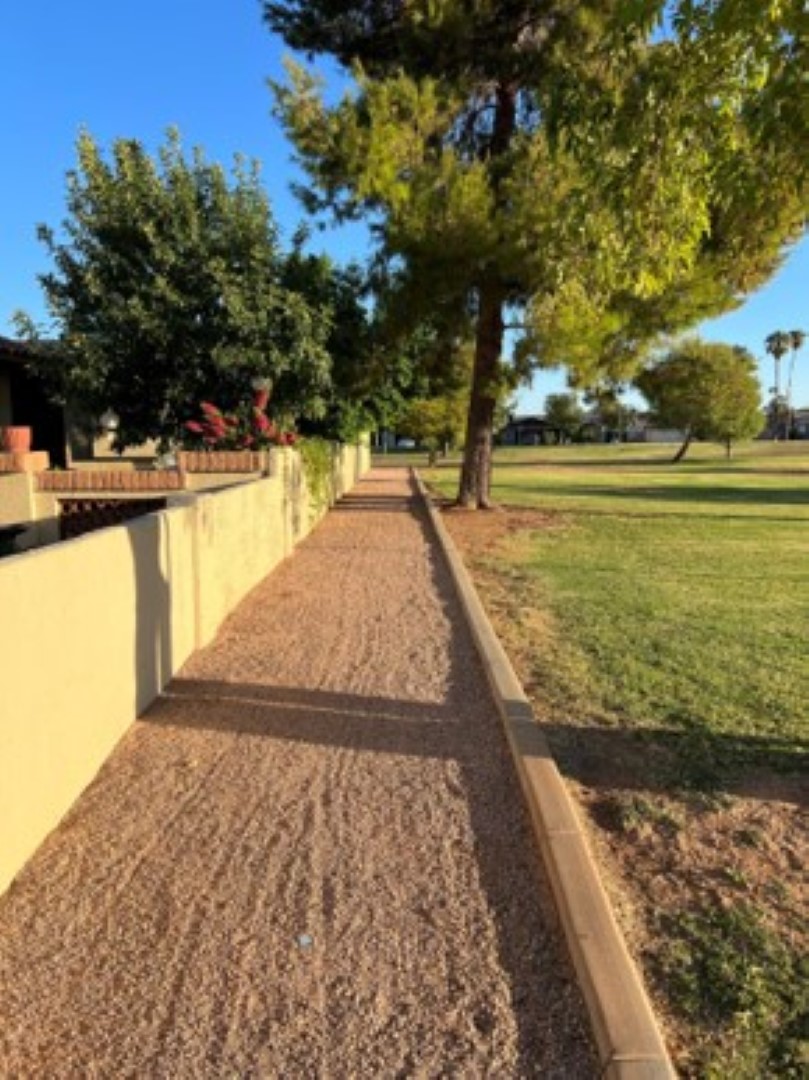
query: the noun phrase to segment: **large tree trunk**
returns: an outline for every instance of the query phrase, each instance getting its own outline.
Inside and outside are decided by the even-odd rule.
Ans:
[[[464,507],[484,509],[490,506],[493,425],[500,384],[500,360],[503,344],[505,291],[495,267],[483,274],[479,297],[474,366],[463,463],[457,502]],[[516,128],[517,85],[499,84],[495,91],[495,109],[492,137],[484,155],[491,161],[508,151]],[[505,213],[498,177],[494,174],[492,180],[497,211]]]
[[[475,356],[463,462],[457,502],[463,507],[483,509],[490,507],[491,467],[493,428],[499,381],[499,366],[504,332],[502,291],[497,284],[488,284],[481,289],[477,328]]]

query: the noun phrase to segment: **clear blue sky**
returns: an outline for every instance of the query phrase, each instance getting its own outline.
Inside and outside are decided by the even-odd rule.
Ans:
[[[66,4],[6,3],[0,22],[0,334],[14,335],[8,316],[21,307],[39,320],[45,313],[36,275],[49,268],[45,252],[34,236],[37,222],[57,226],[64,216],[64,174],[74,163],[75,139],[84,126],[106,147],[118,136],[140,139],[151,151],[162,141],[167,126],[177,125],[187,146],[203,145],[209,158],[228,163],[236,151],[260,159],[277,221],[288,238],[304,215],[289,191],[291,151],[271,114],[266,78],[282,78],[283,44],[269,36],[261,22],[259,0],[141,0],[137,4],[94,0],[76,0]],[[764,337],[773,330],[809,329],[809,241],[804,240],[769,286],[750,299],[741,310],[700,329],[705,336],[746,346],[762,360],[762,384],[765,390],[772,384],[772,365],[763,350]],[[316,235],[314,243],[342,261],[364,255],[364,230],[355,227]],[[544,372],[520,398],[521,411],[539,409],[546,394],[564,386],[564,375]],[[800,357],[795,383],[795,404],[809,406],[809,345]]]

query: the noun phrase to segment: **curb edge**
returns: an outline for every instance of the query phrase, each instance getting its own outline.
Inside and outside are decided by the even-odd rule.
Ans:
[[[644,986],[615,919],[577,813],[531,705],[483,607],[470,576],[416,469],[411,473],[447,563],[503,723],[570,954],[586,1006],[605,1078],[612,1080],[671,1080],[676,1076]]]

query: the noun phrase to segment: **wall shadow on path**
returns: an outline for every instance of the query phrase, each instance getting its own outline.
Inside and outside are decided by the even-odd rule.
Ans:
[[[378,754],[457,762],[475,839],[474,855],[482,888],[496,928],[499,960],[508,980],[519,1033],[520,1076],[572,1076],[553,1071],[553,1062],[582,1059],[581,1044],[588,1041],[587,1023],[550,897],[544,882],[516,777],[501,738],[495,711],[470,706],[468,692],[457,692],[465,673],[456,669],[457,685],[441,703],[361,696],[348,693],[201,679],[176,678],[141,720],[153,725],[211,731],[227,735],[250,736],[344,750],[361,755]],[[537,1045],[550,1029],[552,1045]]]
[[[243,735],[263,736],[311,745],[380,753],[464,761],[474,755],[474,747],[461,745],[457,737],[458,719],[447,705],[360,696],[344,693],[257,684],[232,683],[216,680],[175,678],[161,697],[142,719],[146,722]]]
[[[344,495],[336,505],[332,508],[331,513],[340,514],[361,512],[380,513],[395,513],[400,514],[408,511],[411,505],[411,499],[406,496],[380,494],[375,492],[371,495],[355,494]]]

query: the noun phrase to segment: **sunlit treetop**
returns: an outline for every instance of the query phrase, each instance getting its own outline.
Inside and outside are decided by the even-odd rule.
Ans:
[[[502,383],[504,332],[512,325],[521,335],[513,360],[523,376],[537,364],[566,364],[582,384],[626,375],[654,338],[729,309],[776,271],[790,243],[801,237],[809,208],[809,79],[807,18],[802,0],[683,0],[669,4],[647,0],[548,0],[518,3],[465,0],[429,0],[348,6],[316,1],[265,4],[267,23],[303,52],[328,53],[353,70],[354,87],[337,106],[326,106],[319,82],[303,67],[291,64],[288,85],[275,87],[277,109],[311,182],[304,196],[311,210],[372,217],[382,259],[394,265],[401,297],[414,312],[425,304],[475,320],[476,358],[472,402],[482,426],[474,440],[482,454]]]

